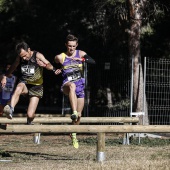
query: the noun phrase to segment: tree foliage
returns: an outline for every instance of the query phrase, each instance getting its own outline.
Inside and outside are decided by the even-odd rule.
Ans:
[[[24,40],[29,44],[31,48],[41,52],[52,62],[55,55],[65,50],[65,36],[69,33],[73,33],[79,37],[79,48],[87,52],[95,59],[97,64],[93,69],[98,71],[94,73],[97,78],[102,79],[102,75],[105,62],[110,62],[113,69],[114,68],[119,68],[123,67],[125,62],[129,56],[128,41],[128,35],[127,30],[129,26],[130,17],[127,0],[88,0],[84,1],[74,0],[29,0],[0,0],[0,62],[3,63],[7,61],[12,61],[16,56],[14,51],[15,45],[18,41]],[[143,15],[141,33],[141,59],[145,56],[152,57],[169,58],[170,46],[170,37],[169,28],[170,16],[169,12],[170,2],[167,0],[162,1],[160,0],[152,0],[146,1],[146,8],[142,9]],[[107,86],[110,82],[100,80],[97,84]],[[108,80],[112,82],[110,73]],[[93,77],[91,76],[91,82],[93,81]],[[120,72],[124,72],[123,68]],[[135,1],[140,3],[141,1]]]

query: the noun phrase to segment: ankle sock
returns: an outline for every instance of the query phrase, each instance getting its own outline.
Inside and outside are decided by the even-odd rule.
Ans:
[[[10,104],[9,106],[10,108],[14,113],[14,106],[13,108]]]
[[[73,111],[73,114],[77,115],[77,111]]]
[[[72,138],[76,138],[76,133],[72,133]]]

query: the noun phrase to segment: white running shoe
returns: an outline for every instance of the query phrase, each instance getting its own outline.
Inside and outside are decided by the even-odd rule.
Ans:
[[[12,119],[13,115],[13,110],[11,106],[10,105],[6,105],[4,108],[3,112],[5,113],[7,118],[10,119]]]

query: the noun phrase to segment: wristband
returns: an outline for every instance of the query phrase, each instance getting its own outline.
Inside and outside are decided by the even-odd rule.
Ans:
[[[85,62],[85,58],[82,58],[82,62]]]
[[[83,58],[84,58],[84,62],[91,64],[95,64],[95,60],[90,57],[89,55],[85,54]]]
[[[55,73],[56,69],[57,68],[53,67],[52,71]]]

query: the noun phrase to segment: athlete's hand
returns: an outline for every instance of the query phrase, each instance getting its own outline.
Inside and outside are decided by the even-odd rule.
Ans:
[[[56,74],[54,75],[59,75],[62,71],[62,69],[57,69],[54,73]]]
[[[1,85],[3,89],[6,85],[6,76],[3,76],[2,80],[1,81]]]

